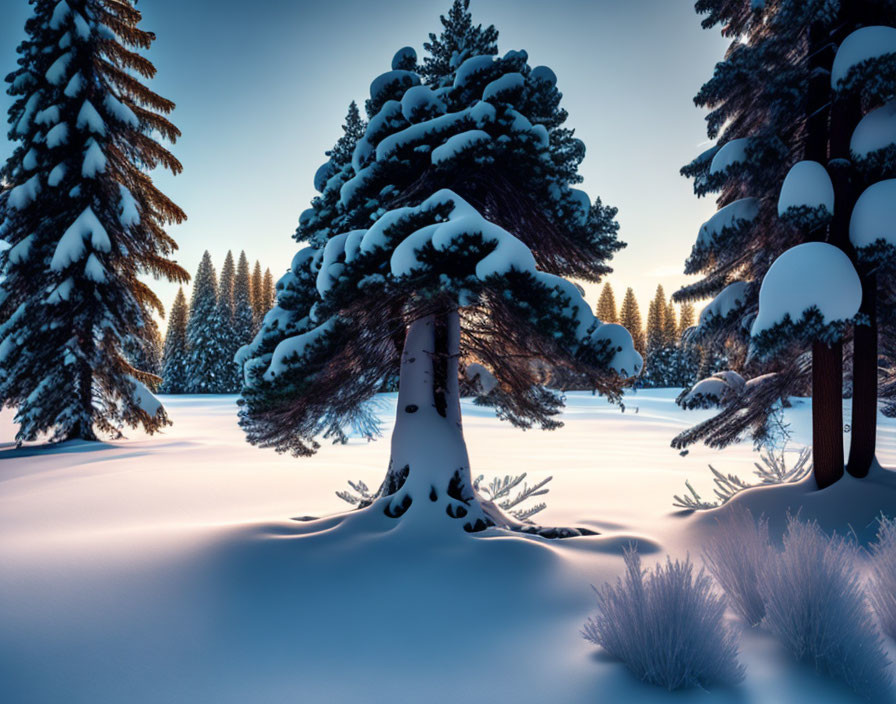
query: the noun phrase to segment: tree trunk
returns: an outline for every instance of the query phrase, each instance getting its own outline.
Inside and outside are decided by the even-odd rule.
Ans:
[[[868,324],[856,325],[854,329],[853,364],[853,399],[851,429],[851,440],[847,471],[853,476],[862,478],[867,475],[874,460],[876,448],[878,381],[878,331],[876,311],[876,274],[862,276],[863,290],[863,298],[860,310],[868,319]]]
[[[838,343],[830,346],[817,341],[812,348],[812,401],[814,477],[819,488],[826,488],[842,477],[844,469],[842,395],[843,374],[842,344]],[[818,22],[810,28],[809,45],[809,73],[807,134],[804,158],[824,164],[828,163],[828,150],[830,107],[830,85],[829,72],[833,59],[833,48],[829,51],[823,48],[829,41],[824,29]],[[825,232],[819,239],[825,239]]]
[[[843,423],[842,402],[842,343],[837,343],[829,346],[821,342],[814,342],[813,347],[812,388],[813,472],[818,488],[822,489],[833,484],[842,477],[844,469]]]
[[[385,501],[384,512],[389,516],[433,526],[441,522],[459,520],[467,531],[478,531],[496,523],[484,510],[473,490],[468,457],[462,428],[458,382],[458,366],[460,331],[458,311],[454,310],[415,321],[409,326],[402,353],[396,422],[392,437],[392,453],[389,470],[380,492]]]
[[[93,371],[85,364],[81,364],[78,375],[78,391],[77,396],[80,407],[80,417],[76,424],[70,427],[64,438],[65,441],[74,440],[97,441],[98,439],[93,428],[93,420],[95,411],[93,405]]]

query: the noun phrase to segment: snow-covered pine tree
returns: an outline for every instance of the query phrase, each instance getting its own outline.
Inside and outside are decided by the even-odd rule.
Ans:
[[[678,323],[677,314],[672,300],[666,300],[664,306],[662,331],[663,333],[663,343],[667,346],[677,346],[679,341],[678,328]]]
[[[423,45],[427,53],[418,71],[425,84],[437,88],[450,86],[455,71],[465,60],[474,56],[495,55],[498,51],[497,45],[498,31],[491,25],[483,29],[481,25],[474,25],[469,7],[470,0],[455,0],[447,15],[440,18],[443,29],[440,35],[429,33],[429,41]],[[409,52],[405,51],[403,57],[410,56]],[[412,64],[407,68],[414,69],[416,64]],[[406,68],[396,64],[396,68]]]
[[[238,366],[234,361],[234,356],[239,348],[246,341],[237,339],[234,333],[234,323],[235,319],[234,300],[235,269],[232,252],[228,251],[218,280],[217,303],[211,323],[212,329],[210,338],[217,341],[218,351],[213,360],[215,366],[214,381],[208,391],[215,393],[238,393],[241,387],[241,374]]]
[[[182,394],[188,392],[189,382],[189,360],[187,340],[187,334],[189,310],[182,286],[178,291],[168,316],[168,325],[165,338],[161,372],[162,380],[160,391],[167,394]]]
[[[264,274],[262,286],[262,300],[264,305],[263,308],[264,314],[275,305],[276,295],[275,288],[272,274],[269,268],[266,268]]]
[[[228,320],[231,324],[234,310],[235,265],[232,251],[228,249],[218,280],[218,285],[217,300],[219,308],[223,308],[229,317]]]
[[[251,275],[247,256],[242,251],[238,260],[236,275],[234,283],[234,311],[233,336],[240,346],[247,344],[252,340],[255,327],[251,296]]]
[[[888,1],[787,0],[771,3],[724,0],[701,0],[696,8],[709,14],[703,26],[723,25],[725,33],[735,38],[731,49],[695,101],[709,108],[709,132],[719,143],[682,171],[694,178],[697,195],[720,191],[720,211],[703,226],[685,271],[704,274],[703,280],[675,294],[680,299],[717,295],[700,316],[697,332],[727,342],[728,350],[753,344],[754,372],[771,371],[751,382],[715,417],[674,439],[677,448],[697,440],[724,447],[748,429],[761,441],[771,412],[782,399],[812,379],[814,470],[818,486],[829,486],[843,474],[842,409],[842,342],[847,322],[855,313],[846,304],[857,292],[866,307],[854,332],[857,363],[856,394],[850,472],[862,477],[873,459],[877,376],[874,286],[867,286],[870,270],[860,263],[866,286],[857,285],[855,248],[850,241],[850,221],[856,197],[867,180],[890,179],[892,141],[881,128],[892,95],[896,48],[893,43],[895,5]],[[793,267],[814,267],[812,283],[793,275]],[[870,129],[860,129],[862,114],[869,118]],[[767,304],[761,312],[760,281]],[[760,73],[775,80],[756,81]],[[829,305],[832,294],[841,305]]]
[[[287,274],[279,281],[277,304],[251,345],[241,351],[246,377],[240,421],[251,442],[304,456],[316,451],[320,436],[342,439],[352,426],[369,431],[366,402],[400,369],[400,387],[390,466],[369,510],[417,522],[454,521],[470,532],[491,526],[522,527],[474,492],[460,418],[459,383],[460,376],[503,418],[523,427],[556,427],[562,396],[542,386],[537,361],[549,360],[611,398],[617,398],[626,377],[638,375],[642,363],[625,328],[598,322],[576,287],[560,276],[576,276],[593,282],[608,269],[606,261],[617,249],[615,211],[571,188],[584,147],[561,129],[563,118],[554,73],[546,67],[530,68],[525,51],[512,51],[498,58],[492,44],[485,53],[429,69],[424,83],[411,50],[401,49],[393,61],[393,70],[374,79],[367,105],[377,108],[354,152],[351,170],[320,169],[332,177],[315,180],[325,191],[300,218],[299,239],[311,243],[296,255]]]
[[[349,106],[344,123],[342,127],[343,133],[332,149],[325,153],[329,159],[327,163],[334,167],[340,168],[351,163],[355,147],[358,141],[364,136],[367,124],[360,115],[356,102],[352,101]]]
[[[656,291],[655,295],[648,307],[646,334],[646,340],[648,359],[652,353],[665,347],[666,343],[665,332],[665,326],[666,300],[664,291],[662,285],[658,285]]]
[[[618,315],[615,297],[612,287],[608,281],[603,286],[597,303],[596,312],[597,317],[604,322],[614,323],[618,323]]]
[[[123,347],[130,338],[146,340],[151,334],[150,317],[163,306],[139,276],[147,273],[183,282],[189,275],[168,257],[177,247],[163,227],[184,220],[185,214],[155,187],[146,170],[160,165],[177,174],[182,166],[156,139],[157,135],[173,142],[180,132],[164,117],[175,105],[144,86],[140,79],[153,77],[155,67],[137,51],[148,49],[155,36],[137,27],[141,17],[130,0],[39,0],[26,24],[26,38],[19,48],[19,67],[7,77],[14,102],[9,112],[10,139],[18,144],[0,176],[6,187],[0,194],[0,237],[12,245],[0,258],[3,282],[0,294],[0,399],[4,405],[18,408],[19,442],[49,433],[51,440],[96,439],[97,433],[119,435],[125,425],[153,432],[169,422],[163,408],[145,386],[156,378],[128,363]]]
[[[250,297],[253,313],[253,318],[255,322],[254,333],[260,328],[263,319],[269,308],[264,300],[263,285],[263,275],[260,263],[257,259],[251,275],[250,290]]]
[[[206,250],[203,255],[194,278],[187,330],[188,360],[188,380],[187,389],[189,393],[216,393],[218,386],[217,372],[221,349],[221,330],[216,320],[217,298],[217,277],[210,253]]]
[[[635,348],[641,355],[646,355],[646,343],[642,319],[640,311],[633,289],[630,286],[626,291],[620,311],[619,323],[629,331],[633,338]]]
[[[680,340],[685,332],[694,326],[696,321],[694,305],[689,301],[685,301],[680,307],[680,312],[677,335]]]

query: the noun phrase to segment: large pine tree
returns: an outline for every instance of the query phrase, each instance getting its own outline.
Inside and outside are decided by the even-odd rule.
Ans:
[[[169,422],[164,411],[145,386],[158,379],[129,363],[123,349],[130,339],[148,341],[152,334],[151,315],[163,307],[139,275],[148,274],[186,282],[188,274],[168,257],[177,247],[164,228],[185,219],[183,212],[154,186],[147,172],[160,165],[177,174],[182,166],[157,140],[158,136],[173,142],[180,132],[164,117],[175,105],[142,85],[156,70],[138,51],[148,49],[155,36],[137,27],[141,17],[130,0],[33,0],[33,14],[26,24],[26,38],[19,48],[19,67],[7,77],[14,102],[9,112],[10,139],[18,145],[1,173],[7,188],[0,194],[0,230],[11,247],[0,258],[3,281],[0,297],[0,397],[4,405],[18,407],[18,441],[32,440],[47,432],[53,440],[95,439],[98,433],[119,435],[122,427],[141,425],[151,433]]]
[[[390,517],[430,524],[455,521],[470,532],[494,525],[521,527],[475,494],[463,437],[459,401],[460,376],[503,418],[521,426],[556,427],[562,397],[541,385],[538,360],[547,360],[614,399],[627,377],[639,374],[641,362],[624,327],[598,321],[566,275],[594,281],[608,271],[607,260],[618,248],[614,211],[573,188],[585,147],[561,126],[566,117],[551,69],[530,66],[525,51],[511,51],[498,59],[494,29],[485,43],[470,45],[466,3],[457,1],[420,74],[412,50],[399,50],[389,71],[372,81],[369,125],[354,151],[350,168],[321,167],[330,177],[314,179],[324,190],[300,219],[299,239],[311,244],[297,253],[278,287],[277,304],[254,342],[240,353],[247,369],[241,422],[251,442],[302,455],[314,453],[322,436],[343,440],[351,426],[370,431],[365,403],[394,373],[401,373],[391,465],[370,509]]]
[[[708,14],[703,26],[723,25],[725,34],[734,37],[731,49],[696,99],[698,104],[709,107],[709,134],[719,142],[682,171],[694,178],[697,195],[718,191],[720,211],[703,226],[685,271],[705,274],[701,281],[677,293],[681,299],[716,295],[702,315],[696,333],[743,354],[752,345],[752,372],[765,374],[734,397],[718,416],[677,437],[673,444],[680,447],[699,439],[720,447],[738,438],[748,428],[761,440],[767,432],[767,420],[779,399],[812,384],[815,481],[823,488],[840,478],[844,467],[842,425],[843,343],[853,311],[828,307],[823,299],[835,291],[841,301],[848,299],[841,285],[862,273],[856,289],[863,308],[854,330],[855,394],[850,472],[863,477],[873,460],[877,393],[877,313],[873,245],[864,254],[850,238],[856,199],[869,184],[894,177],[893,138],[880,128],[893,95],[896,60],[896,8],[890,0],[752,2],[729,0],[700,0],[697,9]],[[780,289],[797,281],[794,271],[813,271],[813,280],[798,287],[800,296],[813,302],[805,310]],[[758,75],[772,76],[774,80],[755,80]],[[824,279],[826,269],[839,275]]]

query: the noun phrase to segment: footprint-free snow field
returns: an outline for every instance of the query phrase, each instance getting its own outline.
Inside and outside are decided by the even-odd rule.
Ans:
[[[0,700],[5,704],[106,703],[455,702],[851,702],[848,690],[794,662],[769,635],[731,619],[740,636],[747,680],[737,688],[670,694],[636,681],[627,670],[581,637],[580,628],[595,607],[591,586],[622,574],[622,549],[636,544],[648,565],[666,556],[699,558],[702,538],[713,529],[714,516],[677,511],[671,504],[688,479],[705,497],[712,494],[708,465],[749,478],[758,456],[748,442],[718,453],[697,447],[684,456],[668,447],[672,436],[708,413],[679,411],[673,390],[644,390],[626,397],[624,411],[589,393],[569,393],[564,428],[551,432],[522,432],[494,419],[489,410],[463,402],[465,431],[474,475],[497,476],[527,472],[531,481],[553,476],[540,524],[586,527],[599,535],[553,542],[492,529],[472,536],[453,526],[426,534],[383,516],[353,514],[348,520],[301,521],[296,518],[331,516],[350,508],[333,493],[358,478],[376,488],[386,469],[395,395],[378,396],[385,436],[375,443],[354,439],[345,447],[325,447],[312,459],[297,459],[247,445],[237,424],[234,396],[162,397],[175,424],[162,435],[110,442],[14,448],[11,415],[2,415],[0,461]],[[896,509],[893,474],[881,469],[864,483],[847,478],[822,493],[800,485],[754,491],[744,501],[779,524],[789,508],[820,521],[825,529],[854,530],[864,541],[880,508]],[[809,436],[810,402],[798,400],[788,412],[794,458]],[[879,460],[884,467],[896,465],[896,424],[881,418]]]

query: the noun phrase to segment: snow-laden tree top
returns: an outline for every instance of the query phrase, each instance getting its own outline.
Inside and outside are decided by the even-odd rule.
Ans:
[[[371,81],[369,120],[349,159],[328,161],[314,177],[321,193],[301,216],[297,238],[310,244],[296,255],[289,271],[278,284],[278,300],[253,343],[239,355],[246,361],[243,421],[251,440],[302,454],[313,451],[321,433],[339,438],[347,425],[363,423],[364,404],[397,369],[405,329],[411,322],[460,310],[460,372],[466,364],[479,364],[492,377],[482,401],[496,407],[500,416],[522,426],[554,427],[560,397],[542,387],[539,359],[566,368],[585,383],[615,398],[625,380],[639,373],[642,363],[625,328],[597,320],[568,275],[594,280],[609,269],[605,262],[617,249],[615,211],[573,187],[585,147],[566,129],[554,72],[544,67],[530,68],[526,51],[472,55],[450,62],[445,75],[421,73],[412,52],[403,48],[392,62],[393,68]]]
[[[819,162],[805,160],[797,163],[790,169],[782,185],[778,201],[778,215],[782,218],[797,226],[812,228],[829,220],[834,214],[834,188],[827,170]]]
[[[872,184],[861,194],[856,203],[851,216],[849,230],[851,242],[859,252],[860,258],[890,265],[896,264],[896,179],[889,179]]]
[[[854,31],[843,41],[838,49],[831,72],[831,87],[837,90],[848,90],[860,84],[867,84],[869,79],[875,83],[879,81],[886,85],[896,84],[894,73],[896,66],[896,28],[888,26],[867,26]],[[873,89],[873,86],[863,85],[862,90]]]
[[[841,249],[823,242],[809,242],[789,249],[776,259],[763,280],[759,295],[759,312],[751,328],[751,334],[760,352],[767,353],[793,341],[834,340],[841,338],[843,324],[855,317],[861,304],[862,290],[859,278],[849,258]]]

